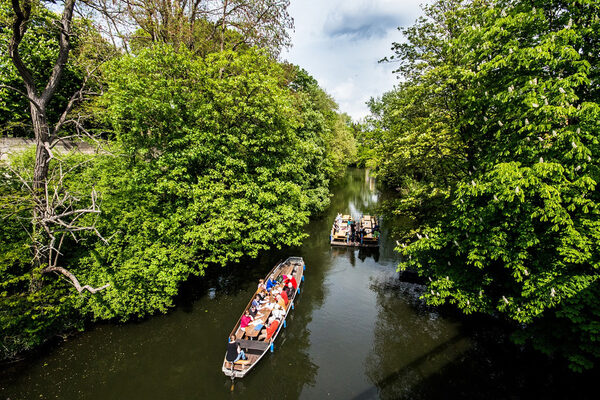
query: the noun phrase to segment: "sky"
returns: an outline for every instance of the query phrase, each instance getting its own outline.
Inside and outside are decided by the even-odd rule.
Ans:
[[[326,92],[332,96],[338,104],[341,112],[346,112],[356,121],[370,114],[366,102],[372,97],[377,97],[392,89],[398,80],[392,72],[398,65],[386,63],[379,64],[378,60],[393,54],[391,50],[392,43],[402,41],[402,34],[396,29],[400,26],[410,26],[423,13],[420,4],[431,2],[427,0],[291,0],[289,11],[294,20],[295,31],[291,33],[292,47],[282,54],[282,58],[300,66],[309,72]]]

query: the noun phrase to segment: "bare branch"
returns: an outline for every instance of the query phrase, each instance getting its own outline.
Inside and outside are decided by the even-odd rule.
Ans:
[[[73,9],[75,4],[75,0],[65,0],[65,3],[62,17],[60,23],[59,53],[58,57],[46,86],[41,96],[40,96],[44,106],[48,104],[49,101],[57,89],[68,58],[70,47],[69,37],[71,32],[71,24],[73,13]]]
[[[40,273],[45,274],[52,272],[58,273],[68,278],[79,293],[87,289],[92,294],[107,288],[110,286],[110,282],[98,288],[94,288],[89,285],[82,286],[74,274],[62,267],[52,266],[44,268]]]
[[[38,105],[37,101],[24,92],[18,89],[8,85],[0,84],[0,88],[4,88],[15,91],[23,96],[41,113],[43,113],[43,112],[42,108]]]
[[[32,6],[30,1],[25,1],[23,9],[21,9],[19,0],[12,0],[12,4],[15,15],[12,28],[13,33],[9,45],[9,54],[14,64],[22,78],[25,84],[27,91],[31,97],[36,97],[36,90],[32,74],[22,61],[18,48],[27,30]]]
[[[49,156],[45,162],[47,163],[51,162],[49,161],[54,158],[54,155],[51,149],[50,143],[44,140],[43,145],[47,151],[49,155]]]
[[[64,124],[66,120],[67,116],[71,111],[76,103],[83,100],[83,94],[89,75],[84,78],[84,81],[80,89],[72,95],[63,112],[60,117],[58,122],[55,125],[51,137],[52,138],[56,137],[58,133]]]

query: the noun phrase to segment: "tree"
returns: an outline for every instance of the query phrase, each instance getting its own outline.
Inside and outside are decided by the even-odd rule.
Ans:
[[[427,9],[428,17],[405,31],[408,42],[396,45],[394,58],[403,62],[399,70],[408,80],[382,102],[384,120],[388,126],[381,157],[393,152],[392,162],[383,167],[383,174],[409,189],[406,178],[445,195],[432,218],[424,220],[417,237],[398,247],[404,256],[401,268],[415,268],[428,282],[427,301],[433,304],[453,303],[465,312],[499,313],[514,323],[520,340],[529,339],[540,349],[562,353],[574,369],[588,368],[600,354],[590,343],[600,339],[600,327],[588,318],[600,315],[599,288],[599,201],[596,186],[598,179],[598,84],[598,3],[590,1],[562,2],[530,2],[516,1],[439,1]],[[552,324],[553,331],[542,335],[542,328]],[[404,192],[410,198],[416,193]]]
[[[295,96],[296,106],[300,113],[300,125],[298,132],[302,139],[302,144],[305,150],[309,168],[308,173],[305,178],[310,185],[319,189],[321,193],[315,197],[325,199],[328,195],[326,188],[330,181],[340,178],[344,173],[346,166],[354,163],[356,154],[355,140],[351,130],[349,116],[338,113],[338,106],[332,98],[319,86],[317,81],[303,69],[289,64],[289,86]],[[319,204],[315,209],[321,209]]]
[[[241,54],[226,51],[199,58],[184,48],[176,50],[170,45],[158,45],[142,50],[134,56],[125,56],[108,64],[105,70],[107,89],[96,105],[108,124],[113,127],[121,157],[103,159],[96,169],[90,168],[84,181],[96,181],[96,190],[102,194],[103,213],[96,226],[103,235],[114,233],[107,247],[98,242],[88,247],[89,253],[77,261],[86,279],[94,282],[109,281],[113,284],[99,296],[87,298],[85,308],[98,318],[126,318],[168,310],[181,282],[190,276],[203,274],[206,268],[238,261],[243,257],[256,257],[260,251],[274,247],[298,245],[304,237],[301,227],[306,223],[311,212],[321,210],[328,203],[327,180],[306,179],[314,172],[319,176],[326,176],[324,163],[314,155],[326,158],[326,152],[315,146],[325,146],[322,139],[306,138],[300,128],[300,117],[283,68],[262,52],[250,50]]]
[[[198,54],[204,56],[211,52],[229,50],[237,50],[254,46],[267,50],[275,59],[282,49],[290,45],[288,30],[293,28],[293,21],[288,12],[289,0],[178,0],[174,1],[152,0],[128,0],[116,3],[108,0],[100,0],[91,6],[107,19],[107,25],[115,28],[110,30],[126,45],[130,42],[134,47],[156,43],[167,43],[177,48],[184,46]],[[128,27],[134,33],[129,35],[120,32],[127,31],[122,26]]]
[[[54,158],[53,147],[62,140],[59,134],[74,106],[85,97],[87,77],[83,78],[83,85],[71,96],[58,120],[53,125],[48,119],[47,111],[51,100],[57,91],[66,68],[71,45],[73,11],[75,4],[75,0],[66,0],[60,21],[55,21],[58,27],[59,44],[57,57],[49,76],[45,77],[34,75],[21,56],[20,47],[27,33],[34,9],[40,5],[29,1],[12,1],[14,15],[11,38],[9,42],[8,53],[25,87],[25,92],[13,87],[5,87],[21,94],[29,101],[31,117],[36,147],[36,153],[31,180],[15,168],[9,166],[11,178],[18,179],[28,192],[32,215],[30,233],[32,243],[33,261],[34,268],[44,275],[53,272],[66,276],[78,291],[87,290],[93,293],[108,286],[108,283],[99,288],[93,288],[88,285],[82,286],[75,275],[65,268],[59,265],[59,257],[63,241],[66,235],[74,236],[77,232],[86,231],[98,232],[93,225],[81,225],[77,223],[86,214],[99,213],[95,193],[91,192],[91,207],[78,208],[77,198],[63,191],[64,171],[59,168],[58,176],[49,179],[50,162]],[[39,289],[41,283],[36,274],[32,274],[32,289]]]
[[[0,168],[0,206],[0,313],[1,339],[0,354],[9,357],[35,346],[62,330],[81,327],[87,319],[130,319],[168,310],[182,282],[191,275],[202,275],[206,268],[236,262],[270,248],[298,245],[305,236],[302,229],[311,214],[322,210],[329,202],[328,183],[344,169],[342,153],[352,154],[352,141],[347,120],[336,112],[337,106],[312,79],[309,86],[298,86],[296,69],[276,62],[272,53],[247,46],[238,52],[226,48],[206,54],[181,44],[140,42],[133,52],[106,61],[91,54],[114,55],[115,49],[93,35],[96,41],[73,52],[73,32],[65,29],[74,19],[64,16],[72,10],[62,14],[58,53],[63,55],[56,70],[70,66],[63,54],[78,54],[75,67],[84,72],[82,80],[87,86],[78,89],[55,120],[47,112],[36,116],[46,125],[39,135],[40,148],[10,157]],[[102,149],[96,154],[64,154],[53,148],[54,144],[81,133],[93,141],[98,130],[102,132]],[[48,83],[34,73],[32,81],[38,91],[29,96],[26,89],[12,88],[16,93],[23,92],[36,109]],[[16,2],[22,15],[14,19],[27,29],[38,3]],[[100,75],[91,94],[87,77],[91,71]],[[236,40],[240,34],[227,27],[228,40]],[[18,30],[24,44],[31,30]],[[13,54],[17,59],[25,48],[16,46]],[[204,20],[196,26],[208,27],[211,20]],[[21,67],[31,68],[25,55]],[[26,249],[36,255],[32,263]]]

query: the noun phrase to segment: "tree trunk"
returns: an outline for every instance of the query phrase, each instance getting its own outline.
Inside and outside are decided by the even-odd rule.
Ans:
[[[226,25],[226,18],[227,14],[228,0],[225,0],[223,4],[222,24],[221,29],[221,31],[220,52],[223,52],[224,48],[225,37]]]
[[[49,127],[45,115],[32,104],[30,107],[34,132],[36,143],[36,150],[35,165],[33,181],[33,189],[38,193],[43,193],[45,186],[45,182],[47,178],[50,158],[50,155],[47,146],[49,146]]]
[[[76,277],[69,271],[56,265],[63,237],[68,232],[73,235],[76,231],[91,230],[101,237],[95,226],[84,227],[72,225],[72,222],[85,213],[98,213],[95,203],[95,195],[92,193],[92,208],[76,210],[70,202],[76,198],[67,196],[56,201],[57,187],[52,188],[52,200],[47,185],[49,170],[49,164],[53,156],[50,145],[51,133],[46,114],[46,108],[59,86],[68,58],[70,47],[71,24],[76,0],[65,0],[62,18],[56,25],[60,27],[59,44],[59,54],[43,91],[38,96],[38,88],[33,75],[23,61],[19,53],[19,46],[27,30],[31,18],[32,0],[26,0],[22,3],[18,0],[12,0],[12,7],[15,15],[12,27],[12,35],[8,45],[9,54],[25,86],[30,107],[33,128],[36,144],[36,153],[32,185],[24,182],[30,190],[33,204],[32,210],[31,233],[33,258],[30,285],[30,291],[34,292],[40,289],[42,284],[42,275],[52,272],[58,273],[68,278],[80,293],[84,290],[94,293],[109,286],[109,283],[96,289],[88,285],[81,286]],[[63,116],[67,115],[76,98],[81,95],[81,91],[74,95],[64,111]],[[57,132],[64,121],[62,116],[55,128]],[[62,235],[57,247],[55,243],[57,233]],[[71,222],[61,221],[62,217],[72,217]],[[57,214],[57,209],[63,212]],[[60,182],[63,176],[61,171]],[[56,256],[53,260],[53,252]]]
[[[34,265],[37,268],[43,268],[47,266],[49,261],[43,248],[47,245],[48,239],[46,233],[39,222],[43,219],[46,212],[48,199],[45,194],[46,182],[49,168],[50,156],[48,149],[49,133],[48,123],[45,115],[41,112],[46,108],[42,106],[40,111],[32,102],[30,107],[36,143],[36,151],[33,180],[33,188],[35,203],[33,209],[32,233],[33,241]],[[32,290],[38,290],[40,283],[36,276],[32,276],[32,282],[30,286]]]

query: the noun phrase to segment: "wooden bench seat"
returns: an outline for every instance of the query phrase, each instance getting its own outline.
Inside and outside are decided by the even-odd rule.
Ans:
[[[238,340],[239,343],[242,348],[248,350],[257,350],[261,351],[261,352],[265,350],[269,347],[269,343],[263,341],[253,340],[247,340],[241,339],[243,340]]]

